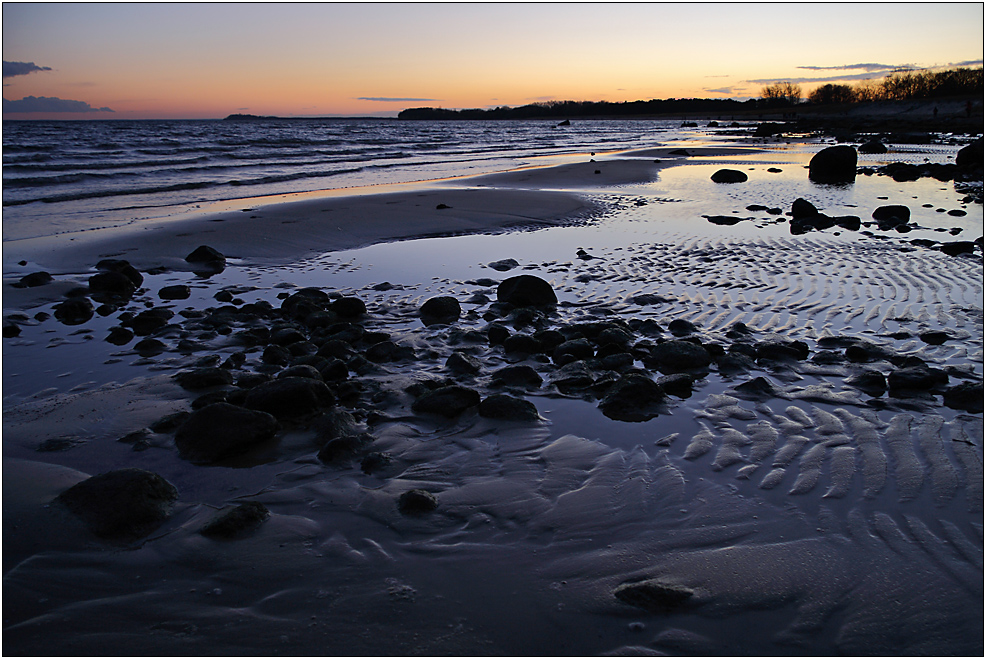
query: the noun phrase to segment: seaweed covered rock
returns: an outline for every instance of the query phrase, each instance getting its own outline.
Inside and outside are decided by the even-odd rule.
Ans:
[[[279,426],[275,417],[265,412],[247,409],[219,401],[195,411],[178,427],[175,437],[175,443],[182,458],[197,463],[210,463],[245,452],[257,444],[274,438]]]
[[[84,297],[75,297],[62,302],[55,306],[54,311],[55,318],[64,324],[72,326],[82,324],[86,322],[92,318],[94,314],[94,308],[92,302]]]
[[[82,520],[97,536],[114,541],[132,542],[148,535],[170,516],[174,502],[178,499],[178,491],[174,486],[158,474],[140,469],[128,468],[97,475],[80,482],[60,494],[56,499]]]

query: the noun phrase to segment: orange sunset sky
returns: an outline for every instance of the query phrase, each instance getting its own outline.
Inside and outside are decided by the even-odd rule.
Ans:
[[[3,3],[4,117],[84,119],[220,118],[232,113],[290,116],[394,116],[403,108],[426,106],[461,108],[521,105],[544,100],[620,101],[659,98],[749,98],[773,81],[797,81],[806,93],[821,83],[881,78],[895,69],[983,65],[983,5],[979,3],[761,3],[755,4],[403,3],[309,4],[223,3]]]

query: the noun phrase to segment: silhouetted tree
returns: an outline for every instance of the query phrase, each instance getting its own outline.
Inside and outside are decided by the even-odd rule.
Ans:
[[[793,105],[798,103],[802,97],[802,91],[799,85],[789,82],[780,82],[763,87],[761,91],[761,97],[768,102],[768,105],[781,105],[786,104]]]
[[[831,104],[850,103],[855,101],[856,97],[852,87],[848,85],[825,84],[812,91],[808,96],[808,100],[814,104]]]

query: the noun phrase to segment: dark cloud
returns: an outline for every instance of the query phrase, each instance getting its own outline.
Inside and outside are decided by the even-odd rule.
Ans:
[[[442,99],[418,98],[386,97],[357,97],[357,100],[380,102],[436,102]]]
[[[724,94],[729,95],[734,93],[734,89],[731,87],[723,87],[725,88],[713,89],[707,89],[702,90],[708,93],[720,94]]]
[[[81,101],[61,99],[52,97],[40,97],[28,96],[20,100],[14,101],[3,98],[2,109],[3,113],[80,113],[103,112],[114,112],[109,107],[94,108],[85,102]]]
[[[51,71],[51,67],[45,67],[39,66],[32,62],[11,62],[3,60],[2,69],[2,77],[4,78],[25,75],[38,71]]]
[[[875,71],[892,70],[904,68],[913,68],[912,65],[893,65],[874,63],[861,63],[857,64],[832,66],[803,66],[795,67],[801,69],[822,71],[825,70],[852,70],[861,69],[867,71]]]
[[[798,78],[794,77],[767,79],[757,79],[743,81],[748,83],[768,85],[783,82],[789,82],[794,84],[809,83],[821,83],[845,81],[854,81],[881,78],[901,69],[888,69],[883,71],[821,77],[802,77]]]

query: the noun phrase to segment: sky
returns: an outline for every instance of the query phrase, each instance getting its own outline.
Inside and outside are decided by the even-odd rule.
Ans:
[[[582,3],[45,3],[3,2],[3,114],[4,118],[167,119],[221,118],[233,113],[285,116],[391,116],[408,107],[478,108],[521,105],[550,100],[625,101],[673,98],[746,98],[758,96],[764,85],[783,80],[799,83],[805,93],[825,82],[849,83],[866,78],[881,78],[899,67],[983,66],[983,3]]]

